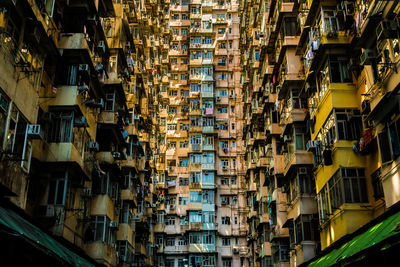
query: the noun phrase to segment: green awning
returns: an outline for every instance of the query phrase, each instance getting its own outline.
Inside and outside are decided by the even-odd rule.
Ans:
[[[327,254],[311,262],[308,266],[314,267],[315,266],[330,266],[336,264],[353,256],[367,249],[372,246],[377,244],[392,236],[400,234],[400,212],[397,213],[389,217],[369,228],[364,232],[352,238],[352,239],[341,246],[331,251]]]
[[[0,206],[0,224],[5,227],[6,231],[8,234],[20,237],[39,250],[43,252],[51,257],[56,258],[67,266],[75,266],[90,267],[95,265],[71,251],[53,238],[23,218],[15,212],[9,209]]]

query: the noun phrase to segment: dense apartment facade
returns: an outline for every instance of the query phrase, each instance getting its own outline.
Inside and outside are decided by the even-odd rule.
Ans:
[[[394,231],[399,210],[397,187],[397,115],[399,111],[397,104],[399,48],[399,3],[395,1],[271,1],[241,2],[241,38],[244,110],[244,138],[246,142],[246,178],[248,182],[249,228],[248,244],[251,250],[250,266],[329,266],[335,264],[372,265],[390,261],[393,257],[398,237]]]
[[[244,154],[242,136],[240,65],[239,35],[239,4],[235,1],[187,1],[167,1],[163,7],[164,25],[164,39],[169,45],[164,47],[163,52],[161,90],[159,103],[160,149],[155,186],[159,188],[163,202],[158,209],[155,233],[157,247],[156,266],[247,266],[248,250],[246,240],[247,233],[244,170],[242,162]]]
[[[0,8],[1,97],[2,101],[1,140],[1,202],[2,236],[10,245],[3,258],[17,265],[26,265],[33,261],[37,264],[47,265],[104,266],[153,266],[154,238],[152,229],[153,211],[158,200],[154,195],[152,180],[154,175],[158,128],[156,124],[159,68],[153,60],[161,55],[161,45],[159,40],[160,8],[157,1],[56,1],[52,0],[40,1],[19,0],[15,1],[1,1]],[[20,247],[25,253],[16,252],[16,246]]]

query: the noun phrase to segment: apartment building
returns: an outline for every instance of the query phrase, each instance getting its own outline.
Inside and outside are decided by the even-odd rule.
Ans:
[[[246,144],[246,179],[248,183],[247,201],[250,208],[248,217],[249,225],[248,243],[251,250],[250,266],[329,266],[335,264],[354,264],[359,265],[388,263],[393,258],[398,238],[393,236],[399,210],[397,189],[397,90],[399,86],[398,69],[399,3],[390,1],[273,1],[241,2],[241,43],[244,109],[244,137]]]
[[[157,247],[156,266],[247,266],[248,249],[245,236],[247,232],[244,171],[242,163],[244,154],[242,136],[240,67],[239,32],[239,6],[237,1],[166,1],[163,9],[164,23],[164,39],[168,46],[163,45],[161,99],[159,103],[160,115],[160,156],[154,184],[159,186],[163,202],[158,209],[155,233]]]
[[[52,0],[40,1],[17,0],[0,2],[0,88],[2,102],[1,139],[1,220],[2,236],[10,245],[2,258],[20,265],[32,263],[47,265],[104,266],[154,266],[153,210],[159,200],[154,194],[152,179],[155,173],[158,128],[156,122],[158,112],[157,97],[159,90],[159,59],[161,55],[159,38],[160,8],[157,1],[56,1]],[[24,252],[14,249],[18,245]]]

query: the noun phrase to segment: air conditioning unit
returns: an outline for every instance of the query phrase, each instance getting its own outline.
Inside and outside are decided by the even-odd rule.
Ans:
[[[283,137],[284,142],[290,142],[291,140],[291,136],[287,135],[284,135],[284,139]]]
[[[370,107],[370,103],[369,100],[364,100],[362,103],[361,109],[361,113],[362,115],[366,115],[370,113],[371,109]]]
[[[233,249],[233,253],[235,254],[239,254],[239,248],[235,247]]]
[[[252,164],[255,164],[256,162],[255,158],[254,160],[253,158],[251,161]]]
[[[42,128],[40,124],[29,124],[27,128],[27,133],[30,138],[35,139],[42,139],[44,138],[44,134]]]
[[[55,217],[56,215],[54,205],[42,205],[38,207],[37,216],[38,217],[44,218]]]
[[[109,225],[110,228],[118,228],[118,223],[114,221],[111,221]]]
[[[87,16],[87,21],[94,22],[96,21],[96,15],[91,15]]]
[[[93,197],[92,196],[92,190],[89,188],[83,188],[82,191],[82,197],[87,198]]]
[[[170,210],[175,210],[175,205],[171,204],[169,206]]]
[[[298,174],[307,174],[308,172],[307,173],[307,168],[303,167],[299,167],[301,168],[298,168]]]
[[[393,20],[384,20],[380,22],[376,29],[376,33],[377,37],[378,40],[389,39],[397,38],[399,32],[399,28],[397,22]]]
[[[91,140],[90,139],[88,146],[89,151],[95,151],[95,152],[99,151],[99,145],[98,143]]]
[[[89,89],[90,88],[86,85],[81,85],[83,86],[78,86],[78,94],[80,95],[88,91]]]
[[[216,98],[216,101],[220,101],[221,99],[218,95]]]
[[[316,148],[316,144],[315,141],[311,140],[309,141],[308,141],[306,145],[307,151],[310,151],[315,149]]]
[[[327,38],[337,38],[338,36],[338,35],[337,31],[333,30],[331,30],[327,32]]]
[[[375,60],[377,56],[374,50],[370,49],[365,49],[361,55],[360,58],[360,64],[362,65],[366,65],[371,64],[373,60]]]
[[[112,152],[112,155],[114,159],[120,159],[121,157],[121,153],[119,152]]]
[[[77,127],[87,127],[88,125],[86,118],[83,116],[78,116],[74,118],[74,126]]]
[[[235,97],[232,93],[230,96],[229,94],[229,98],[233,99]]]
[[[355,8],[354,7],[354,3],[353,3],[349,1],[343,1],[341,2],[341,6],[342,10],[346,13],[345,14],[350,16],[354,15]]]
[[[78,70],[82,72],[89,72],[89,65],[87,64],[79,64]]]
[[[222,170],[226,171],[227,169],[228,171],[228,166],[224,165],[223,167],[222,165]]]

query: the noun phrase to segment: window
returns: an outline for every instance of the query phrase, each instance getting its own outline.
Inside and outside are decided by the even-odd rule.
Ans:
[[[202,43],[205,44],[212,44],[212,37],[211,36],[207,36],[203,39]]]
[[[201,244],[201,233],[195,232],[194,232],[189,233],[189,244]]]
[[[330,55],[329,59],[329,63],[330,69],[329,67],[330,75],[330,82],[333,83],[343,83],[352,82],[352,79],[350,74],[349,71],[350,62],[348,58],[343,56],[334,56]]]
[[[203,175],[202,183],[205,184],[214,184],[214,172],[204,172]]]
[[[186,178],[180,177],[179,180],[179,185],[182,186],[187,186],[188,184],[188,178]]]
[[[221,185],[229,185],[229,178],[227,177],[221,177]]]
[[[184,237],[179,237],[178,242],[178,246],[183,246],[187,245],[187,239]]]
[[[171,64],[177,64],[177,58],[171,58],[170,61]]]
[[[319,239],[318,226],[318,219],[312,215],[305,215],[303,214],[298,217],[295,221],[294,226],[294,231],[296,240],[296,244],[298,244],[303,241],[318,241]]]
[[[167,126],[167,130],[177,130],[177,124],[168,124]]]
[[[201,179],[201,173],[199,172],[191,172],[190,175],[190,183],[200,183]]]
[[[222,58],[218,58],[218,65],[221,66],[225,66],[226,64],[226,58],[224,57],[220,57]]]
[[[179,161],[179,166],[182,167],[188,167],[188,159],[186,158],[180,158]]]
[[[400,118],[398,120],[390,124],[386,124],[386,126],[378,135],[378,147],[379,147],[381,163],[384,164],[396,159],[400,154],[400,141],[399,137],[400,131]]]
[[[175,113],[176,115],[177,111],[177,107],[173,107],[169,106],[168,109],[168,113],[173,113],[174,114]]]
[[[202,163],[205,164],[210,164],[215,162],[215,160],[214,153],[212,152],[205,152],[207,153],[203,153],[202,159]]]
[[[231,239],[228,237],[223,237],[222,240],[222,246],[230,246],[231,242]]]
[[[296,150],[306,150],[306,145],[308,141],[309,138],[307,134],[306,133],[306,129],[303,127],[296,127],[294,128],[295,142]]]
[[[230,217],[228,216],[223,217],[221,219],[221,223],[224,225],[230,225],[231,224],[230,219]]]
[[[168,216],[167,215],[165,224],[168,225],[175,225],[175,217],[173,216]]]
[[[175,246],[175,238],[174,237],[170,237],[166,239],[166,246]]]
[[[196,211],[192,211],[190,212],[189,213],[189,222],[192,223],[201,223],[202,221],[202,219],[201,212]]]
[[[165,262],[165,267],[175,267],[175,259],[166,259]]]
[[[229,205],[230,203],[230,197],[228,196],[220,196],[221,201],[221,205]]]
[[[201,154],[190,154],[190,163],[193,164],[200,164],[201,162]]]
[[[106,216],[92,216],[90,227],[92,229],[93,233],[93,241],[98,242],[104,242],[108,245],[110,246],[114,244],[116,239],[116,232],[113,228],[109,227],[111,222],[109,218]]]
[[[179,220],[179,225],[188,225],[189,221],[188,222],[188,217],[186,216],[182,216],[184,217],[180,217]]]
[[[371,174],[371,178],[373,187],[375,201],[376,200],[384,198],[384,191],[382,186],[381,175],[381,170],[380,168],[375,171],[375,172]]]
[[[222,266],[225,267],[232,267],[232,259],[230,258],[222,258]]]
[[[227,74],[225,73],[219,73],[218,75],[218,79],[221,80],[227,80]]]
[[[67,188],[67,182],[68,172],[62,172],[64,173],[54,174],[51,176],[57,176],[61,178],[56,178],[51,180],[49,183],[49,188],[48,199],[47,203],[50,204],[59,205],[63,205],[65,204],[65,200]]]
[[[282,29],[284,32],[284,36],[296,36],[297,34],[297,18],[289,17],[285,17],[284,26]]]
[[[178,201],[179,205],[187,205],[188,203],[188,198],[186,197],[179,197],[179,203]]]
[[[168,148],[176,148],[176,141],[168,141]],[[174,166],[176,166],[175,164]]]
[[[221,167],[228,167],[229,166],[229,162],[228,159],[221,159]]]
[[[204,232],[203,235],[203,244],[215,244],[215,233],[213,232]]]
[[[188,141],[180,141],[180,142],[179,145],[180,143],[180,148],[188,148]],[[181,129],[182,131],[182,127],[181,125]]]
[[[205,266],[210,266],[208,265],[214,266],[215,264],[215,255],[203,255],[203,261],[202,265]]]
[[[320,219],[322,221],[326,220],[329,215],[333,213],[334,210],[340,208],[341,205],[345,203],[367,203],[368,201],[366,182],[365,174],[364,173],[364,169],[358,168],[342,168],[338,170],[328,182],[328,184],[319,192],[318,197],[318,204]]]
[[[61,142],[70,143],[72,139],[73,122],[74,116],[73,111],[67,111],[65,112],[60,112],[52,113],[52,118],[50,130],[49,135],[49,142]],[[12,140],[7,144],[7,148],[10,152],[14,144],[12,143],[16,125],[17,125],[17,116],[14,117],[13,114],[17,110],[11,112],[11,116],[8,136],[6,140]]]
[[[115,103],[115,93],[113,92],[111,93],[106,93],[105,103],[104,108],[104,110],[109,111],[114,111]]]
[[[202,195],[202,203],[211,204],[215,204],[214,197],[214,191],[210,190],[203,190]]]
[[[201,201],[201,196],[202,196],[201,192],[196,191],[192,191],[191,193],[190,191],[190,202],[193,203],[200,203]]]
[[[203,211],[202,220],[203,223],[214,223],[215,213],[216,212],[210,211]]]
[[[218,28],[218,34],[224,34],[225,32],[225,28]]]
[[[219,107],[217,110],[218,113],[227,113],[227,107]]]

